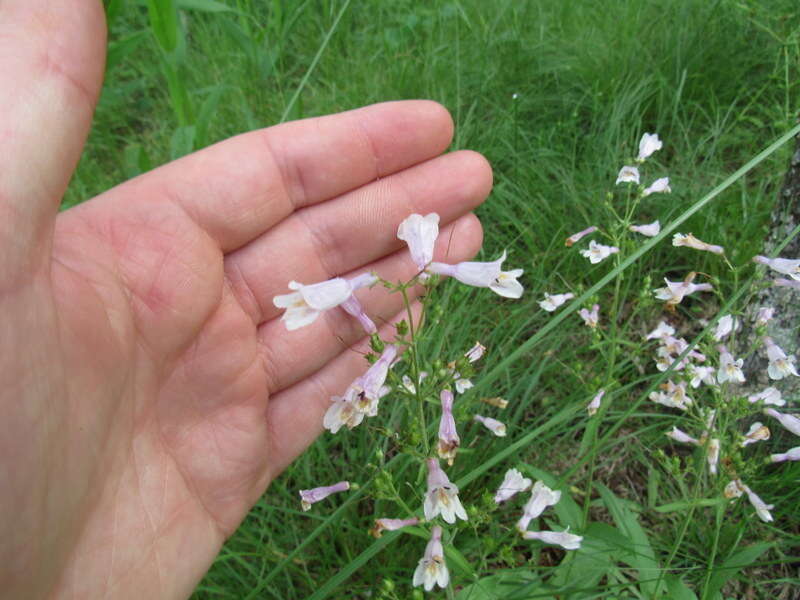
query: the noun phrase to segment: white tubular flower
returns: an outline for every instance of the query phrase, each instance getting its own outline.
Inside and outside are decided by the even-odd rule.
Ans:
[[[668,437],[677,442],[691,444],[697,446],[701,445],[700,441],[690,436],[678,428],[673,425],[673,429],[669,432],[666,433],[667,437]]]
[[[665,278],[666,287],[653,290],[657,299],[664,300],[669,305],[676,305],[680,303],[684,297],[698,291],[712,291],[713,287],[709,284],[705,283],[701,284],[695,284],[689,281],[672,282]]]
[[[787,430],[796,435],[800,436],[800,419],[790,414],[782,413],[770,408],[765,408],[763,413],[776,419]]]
[[[420,271],[424,271],[428,264],[433,260],[434,246],[439,233],[439,214],[431,213],[423,217],[419,214],[412,214],[400,223],[396,236],[407,243],[412,259]],[[422,278],[428,276],[423,273]]]
[[[325,486],[307,490],[300,490],[301,503],[303,511],[308,511],[311,507],[311,505],[322,500],[332,494],[335,493],[349,490],[350,486],[349,481],[342,481],[330,486]]]
[[[712,245],[702,241],[697,238],[690,233],[688,234],[677,233],[673,235],[672,245],[678,247],[682,246],[692,248],[697,250],[706,251],[719,255],[724,254],[724,248],[717,245]]]
[[[575,550],[580,548],[583,537],[575,534],[571,534],[567,531],[560,532],[546,531],[524,531],[523,538],[529,540],[535,539],[548,544],[560,546],[567,550]]]
[[[352,294],[348,299],[341,303],[340,307],[349,314],[357,319],[367,333],[371,335],[377,332],[377,328],[374,322],[369,318],[359,300]]]
[[[415,517],[407,519],[401,519],[381,518],[375,520],[375,524],[370,531],[371,535],[377,538],[381,537],[383,531],[394,531],[409,526],[413,526],[419,524],[420,522],[419,518]]]
[[[724,489],[723,494],[725,498],[730,499],[735,499],[740,497],[743,495],[745,488],[744,484],[738,478],[729,482]]]
[[[583,319],[585,325],[593,329],[597,327],[599,320],[599,304],[593,304],[591,312],[585,308],[580,309],[578,312],[579,316]]]
[[[416,386],[408,375],[403,375],[401,379],[403,387],[412,394],[416,394]],[[428,373],[424,371],[420,371],[418,379],[418,384],[421,384],[424,379],[428,376]]]
[[[717,323],[713,336],[716,341],[720,341],[731,333],[734,329],[738,330],[740,326],[738,319],[734,319],[732,315],[726,315],[721,317]]]
[[[565,242],[565,246],[569,247],[576,243],[585,236],[595,232],[599,229],[595,226],[591,226],[566,238]]]
[[[690,384],[692,388],[698,388],[702,384],[709,386],[714,386],[717,382],[715,375],[715,371],[714,367],[708,366],[703,366],[691,365],[689,369],[689,373],[691,376]]]
[[[744,447],[748,445],[760,441],[770,439],[770,430],[760,422],[754,422],[751,426],[747,433],[745,435],[745,439],[741,442],[741,446]]]
[[[780,278],[773,281],[773,285],[777,287],[787,287],[800,290],[800,280]]]
[[[676,408],[683,411],[687,411],[689,406],[693,404],[693,400],[686,395],[686,382],[675,383],[670,380],[661,386],[663,391],[655,391],[650,393],[649,399],[654,402],[661,405],[672,408]]]
[[[757,514],[760,519],[765,522],[769,522],[773,521],[773,517],[769,511],[774,508],[774,505],[768,505],[746,485],[743,485],[744,491],[747,495],[750,502],[756,511]]]
[[[765,265],[777,272],[788,276],[796,281],[800,281],[800,259],[795,259],[775,258],[771,259],[767,257],[758,255],[753,258],[754,262]]]
[[[286,309],[282,318],[287,330],[291,331],[312,323],[316,320],[321,313],[340,305],[350,299],[354,290],[374,283],[378,279],[370,274],[365,274],[348,281],[342,278],[335,278],[316,284],[304,285],[292,280],[287,286],[294,292],[287,294],[275,296],[272,301],[276,307]]]
[[[473,418],[475,421],[481,423],[497,437],[505,437],[507,434],[506,425],[490,417],[486,417],[476,414]]]
[[[508,254],[504,251],[501,257],[495,261],[489,262],[462,262],[455,265],[433,262],[428,267],[428,272],[450,276],[465,284],[477,287],[487,287],[499,295],[504,297],[517,299],[521,297],[524,289],[517,280],[523,273],[523,269],[517,269],[510,271],[502,271],[501,266]]]
[[[758,311],[755,322],[757,326],[765,326],[769,321],[773,319],[774,315],[774,308],[770,307],[761,307]]]
[[[796,461],[800,461],[800,447],[796,447],[791,449],[784,453],[772,454],[770,457],[771,462]]]
[[[649,333],[646,337],[645,340],[658,339],[662,339],[666,337],[672,337],[675,333],[675,329],[667,323],[665,321],[661,321],[654,330]]]
[[[623,166],[619,172],[616,180],[615,185],[619,185],[621,183],[634,183],[638,185],[640,181],[640,175],[637,167],[633,166]]]
[[[507,471],[503,480],[494,497],[495,503],[499,504],[508,500],[519,492],[525,491],[530,488],[532,483],[531,479],[525,477],[516,469],[511,468]]]
[[[455,523],[457,517],[467,521],[467,514],[458,497],[458,487],[451,482],[439,465],[438,459],[430,457],[427,461],[428,470],[427,489],[423,507],[425,518],[431,520],[440,514],[447,523]]]
[[[592,400],[587,406],[587,411],[590,417],[596,414],[600,407],[602,399],[605,393],[605,389],[600,389],[596,394]]]
[[[772,405],[781,407],[785,405],[786,401],[782,399],[782,395],[780,391],[773,387],[767,387],[760,393],[748,396],[748,401],[751,403],[755,403],[760,401],[767,405]]]
[[[596,264],[600,262],[611,255],[620,252],[618,247],[600,244],[593,240],[591,240],[588,249],[580,251],[581,255],[589,259],[591,264]]]
[[[670,193],[671,189],[669,185],[669,177],[664,177],[656,180],[649,186],[645,188],[642,192],[642,196],[645,197],[650,195],[654,193]]]
[[[463,394],[466,390],[470,389],[475,386],[470,379],[461,377],[458,373],[453,374],[455,377],[454,386],[458,394]]]
[[[452,465],[458,448],[460,444],[460,439],[456,430],[456,426],[452,411],[454,398],[452,392],[448,390],[442,390],[440,397],[442,411],[439,428],[438,452],[439,457],[447,461],[449,465]]]
[[[522,532],[526,531],[531,520],[538,518],[547,507],[557,504],[561,497],[561,492],[552,490],[541,481],[537,481],[532,488],[531,495],[523,510],[523,515],[517,525],[517,529]]]
[[[720,451],[720,440],[716,438],[709,440],[707,456],[707,462],[709,466],[709,470],[712,475],[716,475],[718,470],[718,466]]]
[[[660,150],[663,146],[663,142],[659,139],[658,134],[644,133],[639,143],[639,153],[637,157],[637,162],[642,162],[652,155],[656,151]]]
[[[419,562],[413,577],[413,586],[416,587],[422,585],[426,591],[430,591],[437,585],[441,588],[447,587],[449,580],[449,572],[445,563],[443,547],[441,542],[442,530],[440,526],[434,526],[423,557]]]
[[[631,225],[629,228],[630,231],[649,237],[653,237],[659,234],[661,229],[659,219],[649,224],[637,225]]]
[[[768,369],[768,374],[771,379],[776,380],[782,379],[791,375],[798,376],[798,373],[794,365],[795,360],[794,356],[788,357],[780,347],[769,337],[765,337],[764,341],[766,346],[767,354],[769,360]]]
[[[326,412],[323,419],[323,427],[335,435],[343,426],[347,426],[349,430],[359,425],[367,414],[367,410],[362,410],[361,406],[357,404],[357,400],[355,392],[352,388],[348,388],[348,390],[343,397],[335,396],[331,398],[332,403]]]
[[[572,293],[558,294],[552,294],[545,293],[545,300],[537,302],[541,308],[548,312],[552,312],[569,300],[575,297]]]
[[[474,363],[481,359],[486,351],[486,347],[481,344],[480,342],[476,341],[474,346],[467,351],[464,356],[467,358],[470,363]]]
[[[720,365],[717,374],[718,383],[722,384],[728,381],[736,383],[742,383],[746,380],[742,371],[743,359],[736,360],[730,352],[723,346],[719,346],[720,354]]]

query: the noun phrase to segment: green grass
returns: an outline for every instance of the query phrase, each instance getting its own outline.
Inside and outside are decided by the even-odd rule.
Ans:
[[[652,177],[669,174],[674,192],[643,202],[639,222],[674,220],[793,125],[800,96],[800,11],[794,1],[622,0],[593,1],[353,1],[227,0],[228,12],[180,11],[181,32],[172,51],[153,33],[145,2],[128,1],[112,23],[109,70],[88,147],[63,203],[68,207],[146,169],[233,134],[280,121],[328,113],[390,99],[429,97],[448,106],[456,122],[455,148],[470,148],[485,154],[495,168],[495,189],[479,213],[486,230],[485,258],[508,247],[511,265],[525,268],[526,295],[517,303],[501,302],[487,292],[447,284],[436,292],[441,312],[434,313],[423,347],[433,355],[453,359],[479,338],[489,348],[475,394],[507,397],[508,438],[481,441],[463,453],[449,474],[462,485],[465,502],[481,508],[458,532],[456,545],[466,560],[447,556],[461,598],[649,598],[663,584],[676,599],[680,579],[701,598],[738,597],[770,598],[799,581],[790,564],[797,561],[800,464],[762,468],[752,485],[776,504],[774,524],[761,524],[743,500],[719,515],[717,506],[687,506],[707,485],[674,465],[674,450],[662,435],[677,419],[641,400],[656,381],[649,352],[639,341],[662,310],[649,293],[662,277],[698,269],[718,281],[722,294],[679,311],[683,321],[712,316],[735,291],[734,277],[720,260],[659,243],[595,295],[605,309],[616,299],[624,315],[618,330],[594,339],[572,314],[530,343],[552,318],[535,304],[544,291],[584,292],[611,270],[610,262],[591,267],[577,252],[563,249],[563,237],[588,225],[609,223],[604,201],[621,164],[633,155],[641,132],[658,131],[666,146],[646,165]],[[382,461],[366,426],[342,436],[325,435],[272,485],[231,540],[196,592],[196,598],[411,598],[410,577],[425,541],[414,535],[386,535],[378,543],[366,534],[372,518],[392,509],[369,484]],[[759,252],[791,147],[787,144],[719,194],[680,228],[726,247],[735,266]],[[560,554],[519,543],[510,531],[517,516],[511,508],[488,513],[487,497],[509,466],[521,466],[560,485],[575,504],[559,508],[554,523],[592,526],[591,547],[559,564]],[[322,472],[361,482],[363,491],[302,515],[296,490],[314,485]],[[399,456],[389,468],[405,498],[416,507],[420,478],[412,463]],[[613,400],[596,430],[587,422],[583,406],[603,384]],[[752,452],[760,458],[792,441],[775,431],[774,439]],[[468,423],[461,438],[474,440],[480,430]],[[744,281],[754,273],[749,265],[735,274]],[[174,73],[171,91],[164,72]]]

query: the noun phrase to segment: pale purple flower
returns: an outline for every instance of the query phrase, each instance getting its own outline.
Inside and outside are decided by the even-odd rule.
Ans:
[[[710,366],[706,366],[690,365],[689,369],[689,373],[691,377],[690,384],[692,388],[698,388],[702,384],[709,386],[714,386],[717,382],[715,375],[716,368]]]
[[[630,231],[649,237],[654,237],[660,233],[660,224],[659,219],[649,224],[637,225],[631,225],[629,228]]]
[[[585,308],[580,309],[578,312],[579,315],[587,326],[593,329],[597,327],[599,319],[599,304],[594,304],[591,311]]]
[[[474,363],[481,359],[486,351],[486,347],[481,344],[480,342],[476,341],[474,346],[467,351],[464,356],[467,358],[470,363]]]
[[[665,321],[661,321],[654,330],[649,333],[645,339],[647,340],[656,339],[660,339],[671,336],[675,335],[675,329],[667,323]]]
[[[723,384],[727,381],[738,383],[742,383],[746,380],[742,371],[743,359],[736,360],[730,352],[723,346],[719,346],[720,354],[720,365],[717,374],[717,379],[719,384]]]
[[[324,499],[334,493],[345,491],[350,489],[350,485],[348,481],[342,481],[329,486],[325,486],[307,490],[300,490],[301,503],[303,511],[308,511],[311,507],[311,505]]]
[[[458,487],[452,483],[439,465],[438,459],[430,457],[427,461],[428,470],[427,489],[423,507],[425,518],[431,520],[440,514],[447,523],[455,523],[457,517],[467,521],[467,514],[458,497]]]
[[[621,183],[632,183],[639,184],[640,180],[640,175],[637,167],[633,166],[623,166],[619,172],[616,180],[615,185],[619,185]]]
[[[691,233],[687,234],[675,233],[672,240],[672,245],[676,247],[682,246],[692,248],[697,250],[706,251],[719,255],[724,254],[724,248],[718,245],[712,245],[702,241],[697,238]]]
[[[374,284],[377,280],[376,276],[366,273],[349,280],[337,277],[323,282],[309,285],[304,285],[292,280],[287,286],[294,292],[287,294],[275,296],[272,301],[276,307],[286,309],[282,318],[287,330],[294,330],[313,323],[321,313],[340,305],[351,299],[354,291],[360,288]],[[364,313],[356,301],[349,305],[348,312],[353,311]]]
[[[769,321],[773,319],[774,315],[774,308],[770,307],[761,307],[758,311],[756,318],[756,326],[765,326]]]
[[[754,508],[758,516],[762,521],[767,522],[773,521],[773,517],[769,511],[774,508],[774,505],[768,505],[754,492],[747,485],[743,485],[745,493],[746,493],[751,504]]]
[[[460,444],[460,439],[456,430],[456,426],[452,411],[453,403],[454,399],[453,394],[450,390],[442,390],[440,396],[442,412],[440,420],[438,438],[438,455],[450,465],[453,463],[458,448]]]
[[[560,546],[567,550],[575,550],[580,548],[583,537],[578,535],[572,534],[567,531],[560,532],[546,531],[524,531],[523,538],[529,540],[535,539],[548,544]]]
[[[587,411],[590,417],[596,414],[600,407],[602,399],[605,393],[605,389],[600,389],[593,398],[591,402],[587,406]]]
[[[791,449],[784,453],[772,454],[770,457],[771,462],[796,461],[800,461],[800,446]]]
[[[800,281],[800,259],[770,258],[758,255],[753,258],[754,262],[765,265],[779,273],[787,275],[796,281]]]
[[[575,297],[572,293],[556,294],[552,294],[544,293],[545,299],[538,302],[541,308],[548,312],[552,312],[569,300]]]
[[[748,401],[751,403],[755,403],[761,401],[768,405],[783,406],[787,403],[782,398],[781,392],[777,389],[773,387],[767,387],[762,392],[748,396]]]
[[[649,186],[645,188],[642,192],[642,196],[645,197],[650,195],[654,193],[670,193],[671,189],[669,185],[669,177],[664,177],[656,180]]]
[[[777,287],[788,287],[794,289],[800,289],[800,281],[792,279],[779,278],[774,280],[773,284]]]
[[[767,353],[769,361],[768,368],[768,374],[771,379],[778,380],[782,379],[791,375],[799,376],[794,364],[795,360],[794,356],[788,357],[780,347],[769,337],[765,337],[764,341],[766,346]]]
[[[561,491],[555,491],[548,487],[541,481],[537,481],[533,486],[531,492],[531,496],[524,507],[522,516],[517,525],[519,531],[526,531],[530,522],[534,519],[538,518],[547,507],[557,504],[561,497]]]
[[[792,415],[786,413],[782,413],[770,408],[765,408],[763,413],[776,419],[787,430],[796,435],[800,436],[800,419]]]
[[[709,466],[709,470],[712,475],[716,475],[717,474],[720,451],[720,439],[714,438],[708,442],[707,458],[707,462]]]
[[[476,414],[473,418],[475,421],[481,423],[496,436],[501,437],[505,437],[507,434],[506,425],[490,417],[486,417]]]
[[[397,237],[407,243],[412,259],[420,271],[424,270],[433,259],[434,248],[439,232],[439,214],[431,213],[423,217],[419,214],[413,214],[402,221],[398,228]],[[424,279],[428,275],[424,273],[420,276]]]
[[[510,271],[502,271],[501,266],[507,256],[505,250],[498,260],[490,262],[463,262],[453,265],[436,262],[430,263],[427,270],[432,273],[450,276],[465,284],[477,287],[487,287],[499,295],[508,298],[520,298],[524,290],[522,286],[516,279],[524,273],[523,269],[517,269]]]
[[[693,400],[686,394],[686,382],[682,381],[676,384],[673,381],[669,380],[661,386],[663,391],[653,391],[649,396],[650,400],[658,404],[672,408],[676,408],[683,411],[688,410],[688,407],[693,404]]]
[[[713,336],[716,341],[720,341],[729,335],[734,329],[738,330],[740,326],[738,319],[734,319],[732,315],[726,315],[721,317],[717,323]]]
[[[427,545],[423,558],[419,562],[413,576],[413,586],[416,587],[422,585],[426,591],[430,591],[437,585],[441,588],[447,587],[449,580],[449,572],[445,562],[443,547],[441,542],[442,530],[440,526],[434,526],[431,534],[431,538]]]
[[[471,389],[474,385],[471,380],[467,378],[461,377],[459,373],[455,371],[454,376],[454,386],[457,394],[463,394],[466,390]]]
[[[565,242],[565,246],[569,247],[576,243],[585,236],[595,232],[599,229],[595,226],[591,226],[566,238]]]
[[[684,297],[698,291],[712,291],[713,287],[709,284],[705,283],[699,284],[695,284],[689,281],[682,281],[674,282],[665,278],[666,287],[653,290],[657,299],[663,300],[670,305],[676,305],[680,303]]]
[[[416,386],[408,375],[403,375],[401,379],[402,384],[404,388],[412,394],[416,394]],[[420,371],[418,378],[418,384],[421,384],[424,379],[428,376],[428,373],[424,371]]]
[[[532,483],[531,479],[525,477],[516,469],[511,468],[507,471],[501,484],[494,497],[495,503],[499,504],[508,500],[519,492],[525,491],[530,488]]]
[[[377,328],[375,324],[366,313],[363,307],[357,298],[352,294],[348,299],[341,303],[340,307],[349,314],[357,319],[367,333],[371,335],[377,332]]]
[[[691,444],[697,446],[701,445],[700,441],[690,436],[678,428],[673,425],[673,429],[665,434],[676,442]]]
[[[407,519],[398,519],[384,518],[376,519],[373,528],[369,531],[375,538],[380,538],[384,530],[385,531],[394,531],[402,528],[419,524],[420,522],[419,518],[414,517]]]
[[[754,422],[751,426],[747,433],[745,435],[745,439],[741,442],[741,446],[744,447],[748,445],[760,441],[770,439],[770,430],[760,422]]]
[[[639,143],[639,152],[637,158],[637,162],[642,162],[652,155],[656,151],[660,150],[663,146],[662,142],[659,138],[657,132],[656,134],[644,133]]]
[[[581,255],[589,259],[591,264],[596,264],[600,262],[611,255],[620,252],[618,247],[600,244],[593,240],[591,240],[588,249],[580,251]]]

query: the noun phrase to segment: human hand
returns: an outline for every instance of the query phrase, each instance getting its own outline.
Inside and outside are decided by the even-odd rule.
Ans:
[[[443,227],[436,259],[456,262],[470,258],[481,245],[481,227],[469,211],[486,198],[492,183],[486,160],[468,151],[439,156],[451,142],[452,122],[440,105],[422,101],[381,104],[333,116],[290,123],[232,138],[123,184],[58,216],[57,206],[80,155],[101,84],[105,43],[104,15],[100,1],[1,0],[0,7],[0,138],[4,159],[0,174],[0,317],[2,408],[0,423],[0,590],[9,598],[187,597],[230,535],[273,478],[317,437],[330,396],[342,392],[367,364],[347,346],[364,344],[364,332],[342,310],[329,311],[310,327],[287,333],[271,298],[287,291],[289,279],[310,283],[374,269],[390,281],[410,277],[417,271],[395,235],[399,222],[412,212],[441,214]],[[389,323],[402,308],[396,297],[376,289],[359,296],[376,323]]]

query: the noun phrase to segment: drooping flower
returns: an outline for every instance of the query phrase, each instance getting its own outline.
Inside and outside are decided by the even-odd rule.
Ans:
[[[717,379],[719,384],[723,384],[727,381],[731,381],[737,383],[742,383],[746,380],[742,371],[743,359],[736,360],[730,352],[723,346],[719,345],[720,355],[720,365],[717,374]]]
[[[800,446],[791,449],[784,453],[772,454],[770,457],[771,462],[796,461],[800,461]]]
[[[800,280],[780,278],[773,280],[773,285],[777,287],[787,287],[800,290]]]
[[[349,280],[337,277],[323,282],[309,285],[304,285],[294,281],[289,281],[288,288],[295,291],[288,294],[274,296],[273,303],[276,307],[286,309],[282,319],[288,331],[294,330],[312,323],[325,311],[339,306],[352,299],[347,309],[350,314],[356,313],[363,314],[363,310],[353,296],[353,292],[362,287],[370,286],[377,281],[377,276],[366,273]]]
[[[745,439],[741,442],[741,446],[744,447],[748,445],[760,441],[770,439],[770,430],[760,422],[754,422],[751,426],[747,433],[745,435]]]
[[[690,436],[678,428],[674,426],[672,430],[666,433],[667,437],[669,437],[675,441],[682,443],[686,443],[698,446],[702,445],[700,441]]]
[[[720,341],[731,333],[734,329],[738,330],[740,325],[739,324],[738,319],[734,319],[732,315],[725,315],[719,319],[713,336],[716,341]]]
[[[794,364],[795,360],[794,356],[788,357],[780,347],[769,337],[765,337],[764,341],[766,346],[767,353],[769,361],[768,368],[768,374],[771,379],[778,380],[782,379],[791,375],[799,376]]]
[[[525,477],[516,469],[512,468],[507,471],[503,480],[494,497],[495,503],[499,504],[508,500],[519,492],[525,491],[530,488],[532,483],[531,479]]]
[[[380,518],[375,520],[375,523],[372,529],[370,529],[370,534],[379,539],[384,531],[394,531],[404,527],[416,525],[420,523],[419,518],[414,517],[407,519],[402,519]]]
[[[452,483],[439,465],[438,459],[430,457],[427,461],[428,470],[427,489],[423,507],[425,518],[431,520],[440,514],[447,523],[455,523],[457,517],[467,521],[467,514],[458,497],[458,487]]]
[[[423,271],[433,259],[434,248],[439,232],[439,214],[431,213],[423,217],[419,214],[412,214],[400,223],[396,236],[407,243],[412,259],[422,273],[421,278],[428,277]]]
[[[470,363],[474,363],[481,359],[487,349],[480,342],[476,341],[474,346],[467,351],[464,356],[468,359]]]
[[[605,393],[605,389],[600,389],[593,398],[591,402],[587,406],[587,411],[590,417],[596,414],[600,407],[602,399]]]
[[[669,305],[673,306],[678,304],[682,301],[684,297],[698,291],[712,291],[713,287],[709,284],[705,283],[699,284],[693,284],[689,278],[684,281],[674,282],[665,278],[666,287],[656,289],[654,292],[656,298],[665,301]],[[694,275],[690,273],[690,278]]]
[[[496,436],[501,437],[505,437],[507,434],[506,425],[490,417],[485,417],[477,414],[472,418],[476,421],[482,424]]]
[[[670,193],[671,189],[669,185],[669,177],[664,177],[656,180],[649,186],[645,188],[642,192],[642,196],[646,197],[654,193]]]
[[[456,426],[452,411],[453,403],[454,399],[453,394],[450,390],[442,390],[440,396],[442,412],[440,420],[438,438],[438,455],[450,465],[453,463],[458,448],[460,444],[460,439],[456,430]]]
[[[761,307],[757,313],[755,322],[757,326],[765,326],[769,321],[773,319],[774,315],[774,308],[770,307]]]
[[[755,403],[761,401],[766,405],[783,406],[787,403],[782,398],[781,392],[777,389],[773,387],[767,387],[761,392],[748,396],[748,401],[751,403]]]
[[[522,286],[517,280],[523,273],[523,269],[517,269],[510,271],[502,271],[501,266],[508,254],[504,251],[501,257],[495,261],[489,262],[463,262],[453,265],[436,262],[430,263],[427,270],[431,273],[450,276],[465,284],[477,287],[487,287],[499,295],[508,298],[520,298],[524,290]]]
[[[404,388],[412,394],[416,394],[416,385],[411,379],[408,375],[403,375],[401,379],[402,384]],[[420,371],[418,378],[418,384],[421,384],[424,379],[428,376],[428,373],[424,371]]]
[[[526,531],[531,520],[538,518],[547,507],[557,504],[561,497],[561,491],[555,491],[548,487],[541,481],[537,481],[533,486],[530,497],[523,510],[523,515],[517,525],[517,529],[522,532]]]
[[[720,439],[714,438],[708,442],[707,458],[707,462],[709,466],[709,470],[712,475],[716,475],[719,460],[720,450]]]
[[[665,321],[661,321],[654,330],[649,333],[646,337],[645,340],[657,339],[661,339],[675,334],[675,329],[667,323]]]
[[[796,435],[800,436],[800,418],[794,416],[786,413],[782,413],[770,408],[764,408],[763,413],[776,419],[787,430]]]
[[[442,530],[440,526],[434,526],[431,534],[431,538],[426,547],[423,558],[419,562],[414,573],[413,580],[413,586],[416,587],[422,585],[426,591],[430,591],[437,585],[441,588],[447,587],[449,580],[449,572],[445,562],[443,546],[441,542]]]
[[[535,539],[551,545],[557,545],[567,550],[575,550],[580,548],[583,537],[578,535],[572,534],[567,531],[560,532],[546,531],[524,531],[523,538],[529,540]]]
[[[310,510],[311,505],[324,499],[334,493],[349,490],[350,486],[349,481],[342,481],[332,485],[319,487],[307,490],[300,490],[299,493],[301,500],[302,509],[306,511]]]
[[[591,264],[596,264],[600,262],[611,255],[620,252],[618,247],[600,244],[591,239],[589,248],[580,252],[582,256],[588,258]]]
[[[616,180],[615,185],[622,183],[634,183],[638,185],[640,181],[640,175],[637,167],[633,166],[623,166],[619,172]]]
[[[576,243],[585,236],[595,232],[599,229],[595,226],[591,226],[566,238],[565,242],[565,246],[569,247]]]
[[[656,151],[660,150],[663,146],[662,142],[659,138],[657,134],[644,133],[639,143],[639,152],[637,158],[637,162],[642,162],[652,155]]]
[[[672,245],[676,247],[682,246],[692,248],[697,250],[706,251],[719,255],[724,254],[724,248],[718,245],[712,245],[702,241],[697,238],[691,233],[685,234],[675,233],[672,240]]]
[[[660,224],[659,219],[649,224],[637,225],[631,225],[629,228],[630,231],[649,237],[654,237],[660,233]]]
[[[758,255],[753,258],[754,262],[765,265],[779,273],[787,275],[796,281],[800,281],[800,259],[770,258]]]
[[[769,522],[773,521],[773,517],[769,511],[774,508],[774,505],[768,505],[746,485],[744,485],[744,490],[747,495],[750,502],[756,511],[757,514],[760,519],[765,522]]]
[[[352,295],[339,306],[349,314],[357,319],[367,333],[371,335],[377,332],[377,328],[375,324],[365,311],[359,300],[353,295]]]
[[[541,308],[548,312],[552,312],[569,300],[575,297],[572,293],[556,294],[550,295],[552,294],[544,293],[545,299],[538,302]]]
[[[580,309],[578,312],[579,315],[587,326],[593,329],[597,327],[599,319],[599,304],[594,304],[591,311],[585,308]]]

